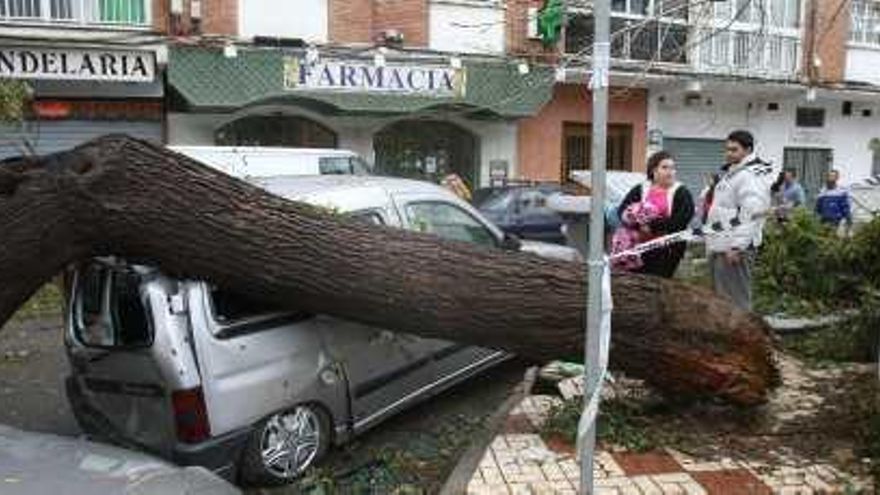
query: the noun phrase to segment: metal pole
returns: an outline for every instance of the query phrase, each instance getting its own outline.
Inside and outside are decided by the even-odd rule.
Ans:
[[[586,331],[584,401],[585,410],[593,394],[600,385],[599,353],[600,349],[599,338],[602,313],[602,281],[604,266],[604,208],[605,198],[606,152],[610,55],[610,0],[595,0],[593,4],[594,32],[593,66],[591,84],[593,105],[592,112],[591,195],[588,273],[587,325]],[[593,478],[593,462],[596,439],[595,421],[580,444],[581,481],[580,494],[587,495],[594,493]]]

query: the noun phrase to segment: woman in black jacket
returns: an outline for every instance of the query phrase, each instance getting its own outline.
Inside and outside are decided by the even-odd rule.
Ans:
[[[685,186],[676,181],[676,173],[674,160],[669,152],[659,151],[650,157],[647,164],[647,175],[648,181],[632,188],[618,208],[618,214],[626,228],[639,230],[639,242],[645,242],[658,237],[686,229],[694,214],[694,204],[692,196]],[[641,255],[641,266],[632,271],[669,278],[673,276],[685,252],[686,244],[684,242],[646,252]],[[643,214],[633,214],[634,210],[649,211],[651,215]],[[640,222],[634,218],[646,216],[648,220]],[[636,203],[638,208],[629,208]]]

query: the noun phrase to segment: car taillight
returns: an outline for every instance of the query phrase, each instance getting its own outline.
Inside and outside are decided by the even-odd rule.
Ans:
[[[196,443],[208,439],[210,435],[210,426],[203,394],[201,387],[183,390],[173,392],[172,398],[177,437],[180,442],[187,443]]]

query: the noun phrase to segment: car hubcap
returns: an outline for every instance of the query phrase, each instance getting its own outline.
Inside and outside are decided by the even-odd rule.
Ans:
[[[292,478],[302,473],[314,460],[317,454],[320,443],[320,423],[316,413],[309,408],[300,406],[291,411],[275,414],[267,422],[262,435],[261,444],[262,461],[266,469],[274,475],[283,478]]]

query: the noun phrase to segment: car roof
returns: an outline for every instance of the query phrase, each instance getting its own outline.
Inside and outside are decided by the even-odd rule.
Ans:
[[[405,194],[427,194],[458,203],[458,197],[443,187],[427,182],[407,179],[375,176],[349,175],[322,175],[320,176],[277,176],[253,178],[252,183],[286,199],[337,209],[344,212],[383,206],[387,203],[390,196]]]
[[[356,154],[353,151],[341,149],[329,148],[299,148],[277,147],[243,146],[186,146],[170,145],[169,149],[183,154],[203,152],[219,152],[237,154],[249,154],[282,155],[286,154],[307,155],[334,156],[352,156]]]

